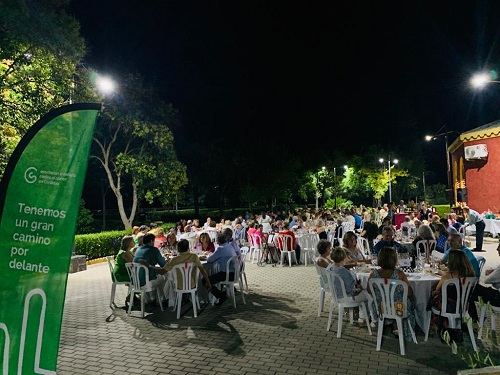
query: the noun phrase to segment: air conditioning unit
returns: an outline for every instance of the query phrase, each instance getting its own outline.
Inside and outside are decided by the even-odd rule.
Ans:
[[[479,144],[471,146],[467,146],[464,148],[465,158],[467,160],[473,160],[478,159],[487,158],[488,154],[487,148],[486,144]]]

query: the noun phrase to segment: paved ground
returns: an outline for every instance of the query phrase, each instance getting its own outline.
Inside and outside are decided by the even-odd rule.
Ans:
[[[162,312],[157,308],[142,320],[136,310],[129,317],[123,308],[127,288],[118,285],[116,301],[119,307],[111,311],[109,304],[111,282],[107,263],[92,265],[85,271],[69,275],[58,362],[58,374],[308,374],[453,374],[468,367],[459,355],[451,355],[451,350],[436,337],[424,342],[423,333],[417,333],[418,344],[406,343],[406,356],[399,355],[399,342],[391,336],[383,336],[382,351],[376,352],[376,331],[370,337],[366,329],[344,323],[342,339],[336,338],[336,323],[330,332],[326,332],[327,310],[317,317],[319,283],[314,266],[277,267],[252,265],[247,261],[247,274],[250,290],[246,295],[247,304],[243,305],[238,294],[236,309],[229,300],[221,307],[205,306],[197,318],[193,318],[189,305],[184,306],[184,313],[178,321],[172,310]],[[487,259],[485,269],[499,265],[500,259],[495,250],[498,240],[487,239],[484,255]],[[472,352],[470,343],[467,338],[461,348]],[[497,350],[493,355],[496,363],[500,363],[500,355]],[[484,343],[478,341],[478,346],[484,350]]]

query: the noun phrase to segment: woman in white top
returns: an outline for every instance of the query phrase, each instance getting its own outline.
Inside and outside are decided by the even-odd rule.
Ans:
[[[270,233],[272,230],[271,224],[272,220],[272,218],[263,211],[261,217],[260,215],[260,219],[259,224],[262,224],[263,226],[263,233]]]

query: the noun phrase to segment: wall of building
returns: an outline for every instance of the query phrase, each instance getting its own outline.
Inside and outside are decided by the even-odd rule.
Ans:
[[[457,168],[458,176],[460,176],[460,165],[463,164],[463,173],[465,173],[465,185],[467,189],[467,205],[481,213],[489,209],[496,214],[500,213],[500,137],[477,140],[470,142],[466,142],[454,153],[453,157],[454,169],[455,167],[455,155],[460,155],[461,160],[457,160]],[[476,145],[477,144],[486,144],[488,151],[488,155],[487,159],[465,160],[464,153],[464,147]]]

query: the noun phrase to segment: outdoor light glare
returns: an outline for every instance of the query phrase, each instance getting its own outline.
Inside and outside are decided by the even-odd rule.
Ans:
[[[487,73],[476,73],[470,80],[470,84],[475,88],[481,88],[491,81],[491,76]]]
[[[113,80],[108,77],[99,75],[96,79],[96,86],[99,91],[100,92],[105,95],[110,93],[114,91],[115,87],[115,84]]]

